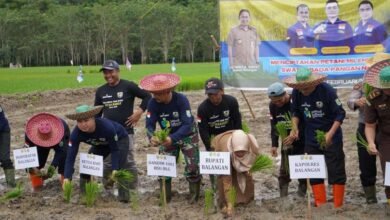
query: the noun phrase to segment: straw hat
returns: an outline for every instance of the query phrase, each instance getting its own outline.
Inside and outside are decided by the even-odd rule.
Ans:
[[[104,106],[103,105],[97,106],[79,105],[81,106],[76,107],[75,112],[76,113],[68,114],[67,113],[66,117],[72,120],[78,120],[87,119],[93,117],[98,114],[102,110]]]
[[[140,87],[147,91],[154,93],[159,92],[166,90],[168,90],[174,88],[180,82],[180,78],[178,75],[171,73],[155,73],[157,74],[153,74],[145,76],[140,82]]]
[[[369,67],[370,67],[376,63],[381,62],[379,61],[390,59],[390,54],[381,52],[377,52],[379,53],[375,53],[373,57],[368,58],[366,61],[366,66]]]
[[[295,75],[290,76],[285,78],[283,81],[286,85],[292,88],[297,89],[302,89],[314,86],[316,86],[322,82],[325,81],[327,76],[322,74],[317,73],[313,73],[310,69],[306,68],[300,68]]]
[[[54,115],[47,113],[40,113],[35,115],[28,120],[25,128],[25,132],[28,139],[38,146],[45,147],[51,147],[57,145],[62,139],[64,135],[64,127],[61,119]]]
[[[376,88],[383,89],[390,89],[390,59],[386,59],[376,63],[369,68],[366,72],[364,76],[364,82]]]

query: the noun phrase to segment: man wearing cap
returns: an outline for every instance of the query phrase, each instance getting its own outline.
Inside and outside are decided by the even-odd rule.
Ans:
[[[331,86],[325,82],[326,76],[321,74],[313,73],[308,68],[300,68],[295,75],[288,77],[283,80],[286,85],[293,88],[292,95],[292,118],[293,126],[289,136],[294,138],[298,138],[299,132],[298,127],[300,123],[304,123],[305,129],[305,152],[312,155],[318,154],[324,155],[328,173],[328,183],[333,187],[333,201],[335,209],[343,205],[346,178],[345,165],[345,157],[343,149],[343,141],[341,125],[345,117],[345,112],[335,90]],[[327,202],[324,181],[323,179],[310,179],[316,206],[319,206]],[[316,138],[316,130],[325,132],[325,146],[322,148]]]
[[[322,54],[326,55],[337,54],[348,54],[352,52],[353,46],[353,39],[352,41],[353,33],[352,28],[348,22],[343,20],[339,19],[339,5],[337,0],[327,0],[325,6],[325,12],[327,16],[326,20],[319,23],[313,29],[313,33],[314,37],[318,40],[319,48]]]
[[[65,162],[67,151],[67,145],[69,141],[70,132],[69,127],[66,122],[53,114],[45,113],[38,113],[30,118],[27,122],[25,130],[25,147],[37,147],[39,166],[36,168],[30,168],[29,171],[30,180],[34,191],[38,190],[43,186],[44,180],[53,177],[56,168],[61,176],[60,179],[61,184],[63,183]],[[41,172],[40,170],[45,167],[48,156],[51,149],[55,151],[54,157],[46,172]]]
[[[367,100],[370,104],[365,106],[365,133],[367,140],[369,153],[373,155],[379,155],[383,176],[386,172],[386,163],[390,161],[390,139],[390,66],[390,58],[376,63],[368,69],[364,77],[364,82],[375,88],[368,96]],[[385,192],[389,205],[386,214],[390,216],[390,187],[385,186]]]
[[[364,0],[359,3],[358,8],[361,19],[357,25],[354,30],[354,45],[374,45],[383,44],[387,38],[387,32],[385,26],[381,23],[373,18],[373,11],[374,7],[371,1]],[[356,46],[355,48],[355,52],[360,52],[356,50]],[[368,52],[363,50],[362,52]]]
[[[287,129],[288,135],[291,130],[291,96],[286,92],[282,83],[277,82],[269,85],[267,92],[270,99],[269,108],[270,113],[271,135],[272,144],[271,153],[273,157],[277,157],[278,154],[277,151],[279,144],[279,135],[276,128],[276,123],[283,123]],[[295,140],[290,137],[286,137],[282,142],[281,153],[282,154],[278,180],[279,182],[280,197],[284,197],[288,196],[288,186],[291,181],[288,168],[288,155],[300,155],[304,154],[304,130],[303,123],[299,123],[299,139]],[[304,197],[306,193],[307,188],[305,179],[299,179],[299,184],[297,194],[302,197]]]
[[[102,156],[105,158],[110,155],[112,164],[112,175],[114,175],[117,170],[122,169],[129,170],[129,165],[127,161],[128,148],[129,144],[129,138],[126,129],[118,123],[105,118],[94,118],[102,110],[103,106],[97,106],[79,105],[74,113],[66,115],[67,118],[77,121],[77,125],[71,133],[68,151],[66,159],[65,170],[65,178],[64,183],[71,181],[74,170],[74,164],[79,148],[81,142],[92,145],[88,152],[89,153]],[[129,182],[123,180],[118,187],[118,200],[121,202],[129,202],[130,197],[129,192]],[[90,175],[80,174],[80,187],[82,192],[85,193],[85,184],[90,181]]]
[[[207,94],[208,98],[201,103],[198,108],[197,113],[197,119],[199,131],[200,136],[204,144],[207,151],[215,151],[210,147],[211,137],[215,136],[224,132],[230,130],[242,129],[241,115],[239,110],[239,106],[236,98],[232,96],[224,94],[224,88],[223,84],[221,80],[216,78],[211,78],[206,81],[205,86],[205,93]],[[215,189],[215,176],[210,174],[210,178],[212,185],[213,189]]]
[[[199,171],[199,159],[198,134],[195,123],[187,97],[180,93],[173,91],[175,86],[181,81],[178,75],[169,73],[159,73],[146,76],[140,81],[140,86],[147,91],[152,92],[153,98],[149,101],[147,109],[146,126],[148,136],[152,146],[159,146],[160,154],[172,155],[178,157],[180,149],[184,156],[186,164],[185,169],[185,174],[186,178],[189,183],[190,193],[190,202],[192,203],[197,201],[199,197],[201,178]],[[161,129],[170,129],[170,133],[162,143],[154,135],[157,122]],[[171,178],[166,178],[165,190],[167,197],[168,203],[171,198]],[[162,190],[162,181],[160,181],[160,190]]]
[[[15,187],[16,183],[15,182],[15,170],[12,162],[10,158],[10,147],[11,149],[10,142],[11,137],[10,132],[10,128],[8,120],[2,107],[0,105],[0,159],[1,167],[3,168],[6,180],[7,186],[10,187]]]
[[[131,189],[135,189],[137,185],[137,169],[134,158],[134,128],[145,110],[146,110],[147,104],[151,96],[148,92],[138,87],[138,85],[128,80],[120,79],[119,74],[119,64],[113,60],[106,60],[100,70],[102,72],[107,83],[98,88],[95,95],[95,106],[100,105],[105,105],[102,111],[99,115],[119,123],[126,128],[129,138],[129,146],[128,161],[131,171],[135,177],[134,181],[131,185]],[[108,157],[105,164],[104,175],[106,180],[110,172],[110,157]],[[142,99],[140,104],[134,111],[134,101],[136,97]]]
[[[227,217],[231,217],[233,213],[233,206],[241,204],[246,204],[254,200],[254,183],[252,175],[249,172],[257,157],[261,153],[256,138],[251,134],[247,134],[241,130],[230,130],[217,135],[212,141],[211,145],[216,151],[223,152],[230,152],[231,156],[231,175],[218,175],[218,202],[221,208],[222,213]],[[236,190],[236,198],[234,205],[229,198],[229,192],[233,186]]]

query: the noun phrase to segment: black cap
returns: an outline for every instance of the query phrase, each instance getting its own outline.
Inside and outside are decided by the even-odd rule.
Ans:
[[[111,70],[115,69],[119,70],[119,64],[114,60],[106,60],[102,66],[103,67],[99,70],[100,72],[104,70]]]
[[[208,94],[216,94],[216,93],[224,88],[223,84],[221,80],[217,78],[211,78],[207,80],[205,84],[205,93]]]

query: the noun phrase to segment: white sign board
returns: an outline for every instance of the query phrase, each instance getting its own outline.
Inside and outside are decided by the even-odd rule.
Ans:
[[[147,154],[147,175],[150,176],[158,176],[175,177],[177,176],[176,165],[176,157],[174,156],[165,155]]]
[[[226,175],[231,175],[230,156],[230,152],[212,152],[202,151],[204,152],[200,152],[200,161],[199,165],[201,174],[207,174]]]
[[[15,165],[15,169],[23,169],[35,167],[39,167],[39,161],[36,147],[28,147],[30,148],[26,148],[18,149],[14,150],[13,153]]]
[[[79,172],[83,174],[86,174],[96,176],[103,177],[103,157],[98,155],[82,153],[80,153],[80,161]]]
[[[384,185],[386,186],[390,186],[390,162],[386,162],[385,173],[385,178]]]
[[[314,178],[323,179],[327,178],[326,164],[325,163],[324,155],[298,155],[294,156],[289,156],[289,164],[290,178],[293,179],[301,179]]]

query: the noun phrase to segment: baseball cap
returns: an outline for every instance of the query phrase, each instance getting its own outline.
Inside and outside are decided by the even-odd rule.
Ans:
[[[209,78],[205,83],[205,93],[208,94],[216,94],[216,93],[224,88],[223,84],[221,80],[217,78]]]
[[[109,70],[118,69],[119,71],[119,64],[114,60],[106,60],[102,66],[103,67],[99,70],[100,72],[104,70]]]
[[[269,97],[275,97],[283,95],[285,92],[283,84],[279,82],[274,82],[276,83],[271,84],[268,88],[267,92]]]

